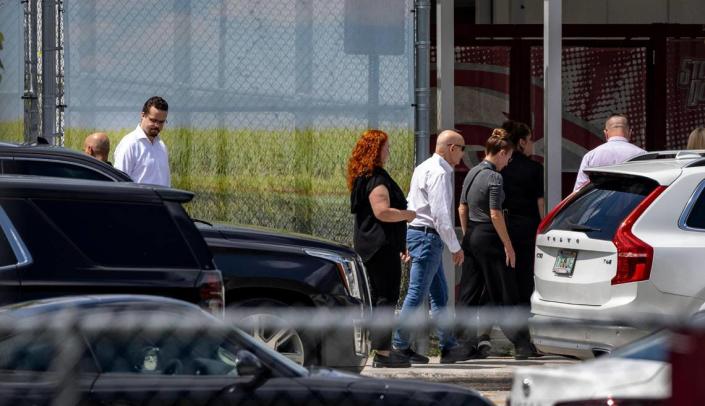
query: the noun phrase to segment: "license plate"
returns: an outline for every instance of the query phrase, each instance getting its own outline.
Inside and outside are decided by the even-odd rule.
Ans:
[[[559,249],[553,269],[554,274],[561,276],[572,276],[577,256],[577,251],[573,250]]]

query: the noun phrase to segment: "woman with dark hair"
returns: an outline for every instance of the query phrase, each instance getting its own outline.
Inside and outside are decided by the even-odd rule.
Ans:
[[[464,182],[459,211],[461,219],[468,220],[463,228],[465,232],[463,243],[466,252],[469,256],[470,263],[463,270],[461,281],[461,291],[476,291],[475,302],[465,304],[477,306],[484,303],[497,308],[517,305],[519,297],[516,276],[516,258],[515,249],[507,229],[506,219],[502,209],[505,198],[503,178],[499,172],[509,164],[515,147],[508,133],[503,128],[494,129],[485,146],[485,159],[468,173]],[[516,358],[525,358],[532,352],[527,329],[517,329],[513,326],[502,326],[501,321],[482,319],[490,325],[499,324],[507,338],[514,344]],[[478,345],[478,357],[487,356],[484,350]],[[472,340],[477,337],[467,337]]]
[[[516,253],[516,274],[519,291],[519,304],[529,306],[534,288],[534,276],[533,269],[536,231],[544,213],[544,193],[543,166],[530,158],[533,154],[533,145],[532,132],[526,124],[514,121],[506,121],[502,126],[509,134],[510,139],[516,146],[516,153],[507,166],[501,172],[504,183],[505,199],[503,208],[508,219],[508,232]]]
[[[408,260],[406,253],[406,222],[414,219],[416,215],[415,211],[408,210],[405,195],[397,184],[383,168],[389,157],[389,136],[381,130],[366,130],[357,142],[348,163],[347,183],[351,194],[351,212],[355,214],[354,231],[354,247],[362,259],[369,274],[373,305],[377,314],[384,312],[394,315],[394,307],[399,299],[401,279],[401,259]],[[401,352],[392,349],[391,340],[391,330],[374,330],[370,332],[372,348],[375,352],[373,367],[410,367],[409,358]]]

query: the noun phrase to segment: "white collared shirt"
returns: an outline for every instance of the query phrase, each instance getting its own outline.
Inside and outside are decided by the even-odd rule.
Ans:
[[[609,138],[606,142],[593,149],[584,155],[577,176],[576,182],[574,187],[574,191],[578,190],[583,186],[588,183],[589,179],[584,170],[588,168],[610,165],[621,163],[637,155],[644,153],[646,151],[631,143],[624,137],[618,136],[614,136]]]
[[[416,218],[409,224],[413,226],[425,226],[434,228],[439,234],[442,240],[448,247],[453,254],[461,249],[455,232],[452,213],[454,208],[453,195],[453,167],[442,157],[435,153],[415,168],[412,178],[409,194],[407,198],[408,204],[408,209],[416,211]]]
[[[167,148],[158,135],[152,143],[139,125],[136,129],[123,137],[115,149],[114,158],[114,167],[128,174],[137,183],[153,184],[166,186],[170,186],[170,173]]]

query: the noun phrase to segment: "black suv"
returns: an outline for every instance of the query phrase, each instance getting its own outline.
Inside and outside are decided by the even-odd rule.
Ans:
[[[222,278],[203,239],[181,205],[193,197],[192,193],[173,189],[134,184],[27,176],[0,177],[0,304],[58,296],[101,293],[124,293],[162,295],[185,300],[222,315],[224,299]]]
[[[305,311],[317,308],[341,307],[359,309],[361,318],[366,316],[372,307],[367,276],[362,262],[353,250],[346,246],[302,235],[277,232],[271,230],[241,227],[228,227],[197,221],[198,226],[214,256],[215,262],[222,274],[225,286],[227,306],[235,307],[263,320],[278,317],[270,310],[283,306],[296,306]],[[363,369],[369,351],[366,330],[351,325],[348,331],[322,336],[320,332],[308,332],[301,329],[290,331],[250,331],[268,345],[302,365],[320,365],[356,371]],[[52,146],[34,146],[0,143],[0,170],[2,174],[38,175],[65,178],[78,178],[131,183],[129,176],[111,166],[80,152]]]

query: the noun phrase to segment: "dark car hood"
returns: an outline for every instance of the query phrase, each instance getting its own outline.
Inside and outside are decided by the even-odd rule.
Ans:
[[[205,238],[223,238],[235,241],[244,241],[252,243],[261,243],[302,248],[314,248],[340,252],[341,251],[354,256],[355,252],[350,247],[331,241],[318,238],[312,236],[251,226],[235,226],[220,224],[215,224],[211,225],[198,222],[195,223]]]

